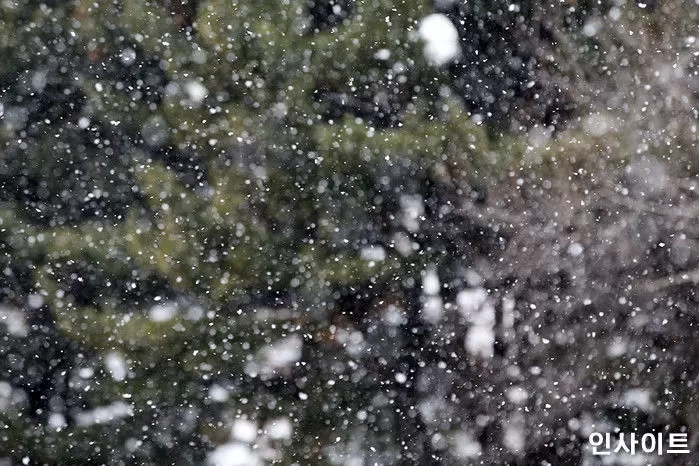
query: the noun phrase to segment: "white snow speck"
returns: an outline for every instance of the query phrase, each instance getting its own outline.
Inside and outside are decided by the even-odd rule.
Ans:
[[[40,92],[44,89],[47,83],[47,72],[43,70],[34,73],[31,80],[32,86],[35,91]]]
[[[62,414],[53,412],[49,415],[48,422],[49,426],[54,429],[59,430],[67,426],[67,422],[65,418]]]
[[[511,451],[521,451],[525,445],[525,424],[523,416],[519,413],[515,413],[504,423],[503,444]]]
[[[86,411],[77,414],[76,419],[77,424],[81,426],[89,426],[89,425],[106,423],[118,419],[133,416],[133,411],[132,407],[124,402],[118,401],[111,404]]]
[[[602,27],[602,23],[599,18],[595,18],[585,23],[583,27],[583,34],[588,37],[592,37],[596,36]]]
[[[271,439],[282,440],[291,439],[293,432],[293,427],[291,422],[287,417],[283,417],[268,421],[265,425],[265,430]]]
[[[573,257],[577,257],[581,255],[583,253],[584,249],[582,245],[580,243],[574,242],[569,245],[568,250],[568,254],[569,254]]]
[[[478,287],[483,285],[484,281],[483,277],[479,273],[474,270],[469,268],[465,273],[465,279],[469,286],[474,287]]]
[[[128,66],[134,63],[137,57],[136,51],[130,47],[125,49],[120,53],[120,59],[123,64],[127,66]]]
[[[466,289],[458,293],[456,300],[458,306],[462,314],[467,317],[478,311],[485,302],[487,298],[487,293],[485,289],[481,287]]]
[[[0,324],[4,324],[7,332],[11,335],[18,337],[22,337],[27,336],[29,329],[27,325],[23,314],[21,310],[4,306],[0,306]]]
[[[208,390],[209,396],[213,401],[219,402],[223,402],[229,399],[229,392],[223,387],[217,384],[213,384]]]
[[[422,285],[424,294],[426,295],[433,296],[438,294],[440,289],[440,283],[439,278],[435,269],[431,268],[425,271],[423,277],[423,281]]]
[[[433,324],[437,324],[442,318],[444,313],[443,310],[443,302],[440,296],[427,296],[424,300],[422,311],[422,318],[426,321]]]
[[[237,440],[241,442],[251,443],[255,441],[257,437],[257,433],[258,429],[257,425],[251,421],[246,419],[237,419],[233,424],[231,435],[233,439]]]
[[[495,340],[494,330],[490,326],[484,325],[474,325],[468,329],[465,341],[465,347],[469,353],[487,358],[493,357],[493,347]]]
[[[44,304],[44,300],[42,296],[38,294],[34,293],[33,293],[28,296],[28,298],[27,303],[29,307],[33,309],[37,309],[43,305]]]
[[[620,9],[616,7],[612,7],[609,11],[609,17],[614,21],[618,21],[621,17],[621,11]]]
[[[466,432],[458,432],[452,436],[451,442],[454,450],[454,454],[459,458],[463,459],[474,458],[480,456],[482,452],[481,444],[471,435]]]
[[[403,310],[393,305],[389,305],[385,310],[383,314],[383,321],[389,325],[395,327],[406,323],[407,319]]]
[[[283,369],[287,368],[300,360],[302,355],[302,338],[298,335],[292,335],[277,341],[259,352],[254,360],[245,365],[245,372],[249,375],[257,375],[270,376]]]
[[[402,195],[400,199],[402,210],[402,223],[405,228],[412,232],[418,231],[420,225],[420,221],[425,212],[424,201],[421,196],[413,195]]]
[[[164,303],[152,307],[150,310],[150,319],[155,322],[164,322],[170,320],[174,317],[177,312],[176,306],[170,303]]]
[[[222,445],[218,447],[208,455],[207,463],[212,466],[260,466],[263,464],[259,457],[255,455],[252,449],[247,445],[235,442]]]
[[[389,59],[391,55],[391,54],[390,50],[383,48],[381,49],[380,49],[374,53],[374,57],[378,60],[384,61]]]
[[[624,404],[630,407],[636,407],[644,411],[651,411],[654,409],[654,405],[652,401],[651,393],[649,390],[641,388],[635,388],[627,391],[623,394],[622,399]]]
[[[620,338],[615,338],[613,342],[608,346],[607,351],[607,355],[611,357],[619,357],[623,355],[627,352],[628,347],[628,343],[624,339]]]
[[[374,245],[365,247],[360,250],[360,257],[365,260],[370,261],[381,261],[385,260],[386,256],[386,252],[384,248],[380,246],[375,246]]]
[[[424,52],[429,61],[438,66],[446,64],[457,58],[460,52],[458,32],[449,18],[443,14],[435,13],[427,16],[420,22],[419,31],[419,35],[425,42],[425,47]]]
[[[518,404],[523,404],[528,398],[528,394],[526,390],[518,386],[516,386],[508,389],[506,393],[506,397],[511,403]]]
[[[197,105],[201,104],[206,97],[207,97],[209,92],[207,88],[197,81],[195,80],[190,80],[184,84],[184,88],[188,98],[192,103]]]
[[[105,357],[105,364],[112,378],[116,381],[121,381],[125,379],[127,374],[127,369],[126,364],[122,356],[115,352],[109,352]]]
[[[271,368],[276,369],[288,366],[300,360],[302,353],[302,338],[298,335],[293,335],[279,341],[265,351],[266,363]]]

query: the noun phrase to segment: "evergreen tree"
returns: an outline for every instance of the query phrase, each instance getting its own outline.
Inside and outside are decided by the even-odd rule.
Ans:
[[[599,50],[605,38],[588,35],[601,15],[616,7],[604,4],[557,9],[526,3],[513,10],[501,2],[458,3],[415,1],[140,1],[4,2],[0,8],[0,53],[7,65],[0,71],[0,185],[1,310],[7,335],[0,343],[0,457],[33,463],[192,464],[214,461],[211,450],[251,455],[240,461],[291,464],[410,464],[582,462],[587,423],[609,421],[626,428],[641,426],[676,431],[697,426],[692,382],[698,374],[682,347],[696,336],[696,232],[694,191],[686,177],[671,187],[648,182],[654,158],[633,157],[637,141],[628,135],[581,126],[563,132],[564,122],[593,107],[575,95],[579,88],[564,85],[577,71],[542,63],[535,51],[543,43],[573,61],[552,31],[562,23],[569,28],[561,33],[605,70]],[[425,56],[420,21],[437,10],[448,14],[460,37],[460,55],[441,67]],[[681,131],[693,118],[668,105],[678,124],[667,135],[680,171],[697,175],[689,157],[697,139]],[[624,10],[624,20],[644,31],[655,31],[654,15]],[[643,387],[658,404],[656,411],[623,399],[629,389]],[[628,236],[644,231],[618,252],[608,237],[615,225],[626,225]],[[681,1],[671,11],[683,31],[691,19]],[[690,107],[686,85],[678,95],[684,112]],[[684,242],[662,251],[680,230]],[[682,210],[659,211],[668,198]],[[603,176],[627,164],[627,175]],[[523,133],[522,125],[545,129]],[[563,133],[550,140],[553,125]]]

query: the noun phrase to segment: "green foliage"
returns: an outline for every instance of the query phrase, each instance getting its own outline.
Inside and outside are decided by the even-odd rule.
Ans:
[[[347,18],[329,27],[316,27],[307,1],[200,0],[191,19],[173,14],[174,1],[0,2],[0,224],[0,305],[23,310],[28,329],[1,341],[1,403],[12,400],[0,415],[0,459],[62,464],[202,464],[208,451],[229,440],[231,422],[246,418],[261,426],[285,416],[294,426],[290,438],[267,436],[269,460],[285,464],[341,464],[358,442],[368,458],[385,463],[425,463],[439,440],[486,418],[482,395],[513,382],[503,379],[489,385],[488,374],[506,372],[467,358],[463,343],[464,322],[424,323],[420,286],[427,269],[436,268],[447,286],[464,286],[467,267],[497,258],[504,248],[504,229],[481,217],[467,217],[461,209],[525,168],[540,176],[564,179],[581,167],[616,168],[633,153],[632,136],[571,131],[535,144],[530,136],[491,125],[448,86],[463,63],[441,68],[428,65],[417,30],[420,20],[435,10],[428,1],[355,1]],[[420,419],[421,397],[431,394],[419,377],[428,370],[438,372],[444,399],[468,413],[450,414],[429,429]],[[300,344],[300,353],[291,363],[274,363],[274,346],[285,341]],[[426,228],[405,227],[404,204],[413,197],[425,203],[413,220]],[[511,52],[487,53],[497,70],[512,68]],[[85,418],[111,406],[119,411],[110,419],[94,423]],[[489,16],[492,2],[475,2],[475,17]],[[584,53],[602,61],[590,37]],[[454,300],[446,285],[435,294]],[[546,358],[532,350],[529,362]],[[389,59],[376,53],[387,48]]]

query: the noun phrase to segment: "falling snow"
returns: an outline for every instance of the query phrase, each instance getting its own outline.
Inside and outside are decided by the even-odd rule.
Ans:
[[[272,2],[206,0],[96,1],[0,0],[0,401],[0,464],[284,465],[655,465],[699,465],[699,312],[699,160],[697,156],[697,4],[693,1],[522,2],[442,0],[289,0]],[[588,439],[593,434],[687,434],[687,454],[595,454]]]

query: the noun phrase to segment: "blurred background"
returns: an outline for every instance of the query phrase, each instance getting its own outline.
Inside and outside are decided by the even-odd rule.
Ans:
[[[695,0],[502,1],[498,0],[113,0],[0,0],[0,464],[414,465],[495,464],[530,465],[699,464],[699,196],[697,43],[698,6]],[[690,454],[593,456],[587,442],[591,432],[687,433]]]

